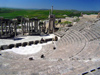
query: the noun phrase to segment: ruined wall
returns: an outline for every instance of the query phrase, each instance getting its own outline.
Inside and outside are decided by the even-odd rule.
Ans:
[[[95,18],[93,19],[97,18],[98,15],[94,14],[90,15],[83,15],[83,18]]]

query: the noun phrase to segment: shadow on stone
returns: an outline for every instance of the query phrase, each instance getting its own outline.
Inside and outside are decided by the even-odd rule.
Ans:
[[[54,51],[56,48],[57,47],[53,47]]]
[[[25,39],[23,38],[14,38],[13,40],[15,41]]]
[[[24,42],[22,45],[24,48],[27,44],[27,42]]]
[[[34,42],[33,41],[29,41],[28,45],[32,45]]]
[[[30,61],[34,60],[33,57],[30,57],[29,59]]]
[[[89,71],[92,72],[93,72],[97,70],[93,69],[91,70]]]
[[[38,44],[39,42],[39,40],[37,40],[36,39],[35,44]]]
[[[99,70],[100,70],[100,67],[96,68]]]
[[[10,44],[9,47],[9,49],[12,49],[14,46],[14,44]]]
[[[90,72],[84,72],[86,73],[82,73],[82,75],[85,75],[89,73]]]
[[[44,53],[43,55],[42,53],[41,58],[45,58]]]
[[[21,47],[21,43],[17,43],[16,45],[17,49],[20,45]]]
[[[44,39],[42,38],[41,37],[40,43],[44,43]]]

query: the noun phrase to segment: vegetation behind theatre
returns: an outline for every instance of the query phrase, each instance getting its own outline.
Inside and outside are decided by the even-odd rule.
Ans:
[[[21,16],[31,18],[36,17],[40,19],[48,19],[48,17],[50,10],[46,9],[39,9],[41,10],[37,9],[39,10],[35,9],[29,9],[31,10],[27,9],[20,9],[6,8],[0,8],[0,17],[9,18],[10,19],[18,17],[16,16]],[[89,14],[87,15],[92,14],[96,14],[100,11],[84,11],[70,10],[54,10],[53,13],[54,14],[56,15],[56,18],[63,18],[67,16],[71,17],[76,16],[80,16],[82,11],[83,14]]]

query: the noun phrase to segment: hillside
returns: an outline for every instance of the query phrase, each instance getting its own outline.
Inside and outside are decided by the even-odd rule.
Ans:
[[[19,9],[5,8],[0,8],[0,17],[9,18],[10,19],[14,18],[18,16],[21,16],[31,18],[36,17],[40,19],[47,19],[49,14],[49,11],[51,10],[47,9],[46,10],[38,9],[40,10],[33,9],[35,10],[31,9],[30,10],[26,9]],[[62,15],[66,15],[70,17],[75,16],[80,16],[81,12],[83,12],[85,14],[96,14],[99,12],[97,11],[84,11],[70,10],[54,10],[53,13],[54,14],[56,15],[56,18],[62,18],[66,17]]]

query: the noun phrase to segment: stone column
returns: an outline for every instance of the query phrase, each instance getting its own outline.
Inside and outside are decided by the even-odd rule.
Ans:
[[[35,27],[34,28],[35,32],[38,32],[38,21],[40,20],[36,18],[32,19],[35,21],[34,24]]]
[[[21,18],[21,25],[22,33],[24,36],[24,31],[23,22],[23,18]]]
[[[28,31],[28,20],[27,22],[27,33]]]
[[[7,21],[5,21],[5,26],[6,30],[5,34],[7,35]]]
[[[17,23],[17,19],[13,19],[14,28],[15,36],[16,38],[17,34],[17,26],[16,28]]]
[[[26,29],[25,18],[23,22],[24,34],[26,31]]]
[[[9,29],[9,35],[11,35],[11,26],[10,28],[11,23],[12,22],[8,21]]]
[[[29,29],[28,33],[30,34],[30,19],[29,22]]]
[[[32,22],[32,33],[33,31],[33,20]]]
[[[38,30],[38,22],[39,21],[35,20],[35,32],[39,31]]]
[[[45,32],[46,34],[46,22],[44,22],[44,26]]]
[[[55,15],[50,15],[49,26],[49,32],[53,33],[55,28]]]
[[[0,20],[1,30],[1,35],[3,35],[3,20]]]
[[[13,22],[12,21],[10,26],[11,28],[11,33],[15,32],[13,30],[12,24],[13,26]]]
[[[39,32],[41,35],[41,26],[39,24]]]
[[[33,31],[35,28],[35,23],[33,19]]]
[[[17,34],[16,33],[16,22],[14,22],[14,26],[15,38]]]
[[[39,22],[39,27],[40,27],[39,29],[42,33],[44,28],[43,22]]]

